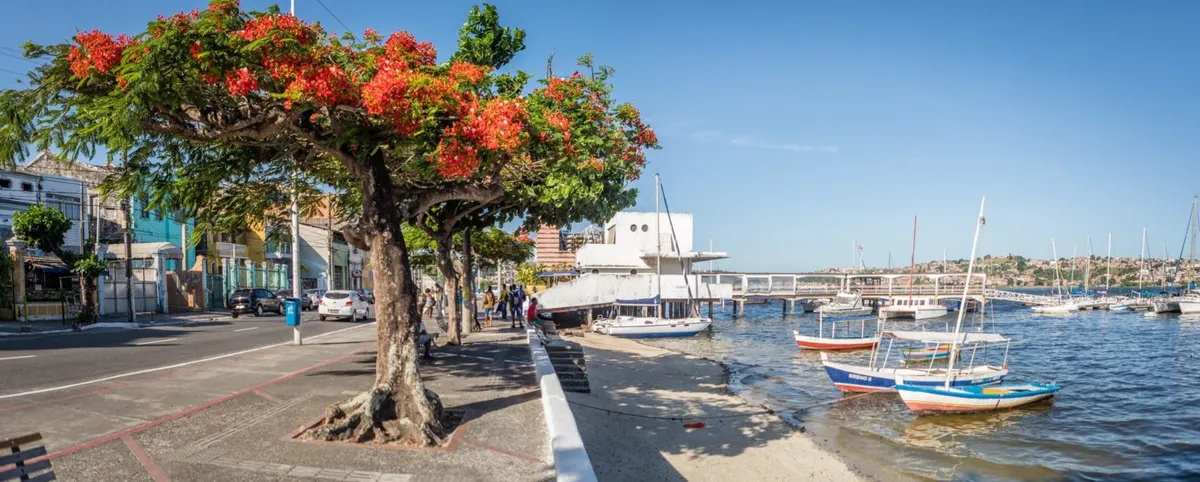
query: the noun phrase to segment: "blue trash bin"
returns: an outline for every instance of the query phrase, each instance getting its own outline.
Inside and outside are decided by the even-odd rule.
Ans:
[[[288,298],[284,301],[285,307],[285,313],[287,326],[299,326],[301,323],[301,300],[293,297],[294,298]]]

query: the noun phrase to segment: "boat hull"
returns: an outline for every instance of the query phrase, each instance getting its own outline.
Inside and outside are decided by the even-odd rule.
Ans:
[[[1079,306],[1074,304],[1065,304],[1061,305],[1041,306],[1035,306],[1031,309],[1034,313],[1049,314],[1065,314],[1079,311]]]
[[[794,338],[796,343],[800,348],[816,350],[842,350],[865,349],[873,348],[878,342],[877,338],[827,338],[804,336],[794,331]]]
[[[1200,314],[1200,301],[1181,301],[1177,303],[1179,310],[1181,314]]]
[[[902,400],[908,408],[919,415],[987,412],[1014,408],[1052,398],[1059,389],[1058,386],[1045,384],[1002,384],[990,387],[974,387],[946,389],[942,386],[913,386],[905,378],[904,383],[896,387]]]
[[[869,307],[843,309],[845,308],[829,308],[829,305],[823,305],[816,310],[817,312],[829,317],[844,317],[865,316],[872,315],[873,309]]]
[[[640,325],[627,325],[615,324],[603,327],[600,331],[610,336],[628,338],[655,338],[688,337],[693,336],[709,328],[712,321],[705,319],[697,321],[670,323],[648,323]]]
[[[918,320],[936,318],[946,316],[950,311],[944,307],[940,309],[935,308],[925,309],[911,309],[907,308],[891,309],[892,307],[884,307],[880,312],[882,316],[888,319],[913,319]]]
[[[872,370],[868,367],[852,365],[823,360],[824,368],[836,388],[843,392],[892,392],[896,390],[896,378],[901,376],[905,383],[921,386],[935,386],[943,384],[946,379],[945,369],[889,368]],[[986,366],[969,369],[960,369],[952,381],[952,386],[983,385],[1001,383],[1009,371],[1005,368]]]

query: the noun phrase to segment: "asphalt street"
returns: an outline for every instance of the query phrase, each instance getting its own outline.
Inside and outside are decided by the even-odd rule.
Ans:
[[[162,326],[132,329],[93,330],[77,333],[22,337],[0,337],[0,398],[11,398],[27,392],[88,382],[133,372],[178,364],[281,343],[291,343],[292,327],[287,326],[282,315],[258,317],[245,315],[236,319],[196,322],[175,326]],[[349,321],[319,321],[317,312],[304,312],[301,325],[303,336],[309,337],[353,326]]]

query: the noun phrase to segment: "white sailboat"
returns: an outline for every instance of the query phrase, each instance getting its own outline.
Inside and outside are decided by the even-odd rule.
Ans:
[[[656,276],[657,293],[653,298],[637,300],[617,300],[614,308],[617,316],[610,319],[599,320],[593,323],[593,330],[607,335],[630,338],[684,337],[692,336],[711,327],[711,319],[698,315],[697,305],[693,302],[690,284],[688,288],[687,316],[676,318],[666,318],[662,316],[662,248],[660,223],[661,215],[659,204],[660,200],[665,202],[665,196],[662,190],[660,177],[656,173],[656,208],[655,229],[657,237]],[[632,310],[641,316],[621,315],[622,310]],[[668,222],[672,224],[672,239],[674,239],[673,223],[670,219],[669,205],[667,209]],[[686,285],[688,277],[684,277]],[[681,258],[681,272],[683,267]]]
[[[880,308],[880,317],[886,319],[909,318],[916,320],[921,320],[935,318],[947,315],[950,310],[936,298],[928,296],[911,296],[915,274],[915,249],[917,226],[917,219],[914,215],[914,223],[910,265],[909,283],[908,288],[910,295],[904,296],[896,296],[890,297],[887,306]]]
[[[1052,252],[1054,256],[1055,274],[1055,288],[1060,302],[1053,305],[1039,305],[1031,307],[1034,313],[1047,314],[1065,314],[1078,311],[1079,307],[1071,297],[1069,289],[1066,292],[1066,300],[1063,299],[1062,279],[1059,261],[1057,257],[1057,253],[1055,240],[1052,238]]]
[[[938,386],[929,386],[925,380],[911,380],[906,376],[897,377],[895,389],[907,407],[918,414],[965,413],[992,411],[1023,406],[1053,397],[1059,390],[1058,385],[1041,383],[1003,384],[991,386],[956,386],[956,376],[948,369],[943,383]],[[964,313],[960,311],[950,344],[950,353],[947,368],[952,368],[970,333],[962,333]],[[984,202],[981,202],[981,210],[976,228],[968,274],[962,297],[962,303],[966,304],[980,228],[984,223]]]

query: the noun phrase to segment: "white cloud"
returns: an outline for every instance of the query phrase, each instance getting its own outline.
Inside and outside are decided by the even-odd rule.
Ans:
[[[799,144],[791,143],[777,143],[765,141],[753,136],[745,135],[730,137],[718,131],[706,130],[693,132],[687,135],[694,140],[704,142],[722,142],[726,144],[735,146],[765,149],[780,150],[802,153],[838,153],[840,149],[836,146]]]

